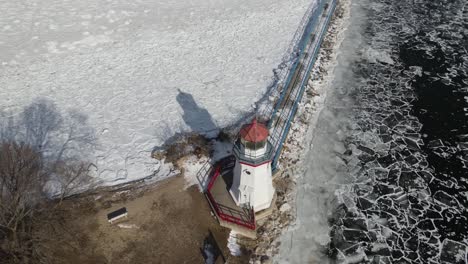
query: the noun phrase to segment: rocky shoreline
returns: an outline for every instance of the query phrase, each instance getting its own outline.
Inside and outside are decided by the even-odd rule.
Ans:
[[[296,221],[296,210],[294,205],[296,200],[296,188],[297,182],[303,173],[300,163],[306,149],[304,145],[307,130],[313,128],[326,96],[326,91],[325,89],[331,80],[329,76],[334,69],[337,49],[343,38],[342,34],[349,15],[350,0],[341,0],[338,4],[334,15],[330,23],[329,29],[321,48],[316,64],[312,70],[312,74],[305,94],[301,101],[295,121],[292,125],[291,130],[285,143],[283,152],[280,160],[281,170],[276,177],[274,182],[277,193],[276,208],[271,216],[258,221],[257,240],[251,241],[238,237],[238,243],[245,247],[247,250],[252,252],[250,263],[260,264],[263,263],[273,263],[273,257],[279,253],[280,239],[281,234],[290,227]]]

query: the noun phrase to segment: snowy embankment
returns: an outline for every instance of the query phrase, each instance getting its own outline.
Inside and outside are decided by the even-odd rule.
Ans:
[[[316,95],[311,100],[304,112],[306,123],[298,126],[297,133],[301,135],[300,140],[292,142],[293,148],[301,147],[302,151],[295,165],[291,166],[290,176],[294,178],[297,186],[290,195],[290,203],[294,204],[294,221],[286,230],[278,240],[280,242],[279,253],[276,257],[277,263],[328,263],[324,250],[329,242],[329,233],[328,218],[333,208],[334,192],[344,177],[336,163],[340,164],[337,154],[345,148],[340,141],[343,136],[343,125],[338,121],[342,119],[340,109],[342,105],[341,91],[336,88],[346,84],[342,68],[346,67],[340,55],[345,45],[344,40],[349,34],[351,1],[341,0],[337,8],[335,19],[331,25],[325,41],[329,44],[329,48],[320,55],[321,62],[315,71],[316,78],[310,81],[310,85]]]
[[[274,257],[274,263],[318,263],[321,246],[328,243],[327,204],[323,203],[325,199],[332,196],[335,187],[334,182],[328,173],[321,173],[321,175],[311,175],[311,164],[329,164],[329,154],[313,161],[313,150],[321,151],[324,147],[328,149],[336,147],[331,140],[336,136],[329,134],[330,140],[325,140],[321,143],[313,140],[326,136],[330,130],[327,124],[334,128],[333,116],[325,107],[327,101],[329,101],[328,94],[335,77],[333,73],[337,65],[338,50],[343,40],[349,16],[349,7],[350,1],[343,0],[338,3],[334,15],[314,66],[304,95],[284,147],[281,159],[282,170],[276,181],[276,188],[278,195],[277,205],[279,209],[265,221],[260,222],[258,243],[254,250],[253,263],[264,262]]]
[[[96,167],[95,176],[98,183],[108,185],[126,182],[156,174],[154,180],[173,175],[171,165],[151,158],[151,151],[176,134],[193,131],[208,134],[241,119],[245,114],[254,110],[254,105],[265,93],[273,77],[272,70],[280,64],[309,4],[310,0],[290,0],[230,1],[226,0],[158,1],[141,0],[130,2],[115,0],[85,1],[64,1],[46,0],[25,5],[16,1],[4,1],[0,3],[0,85],[2,93],[0,108],[4,122],[8,116],[17,117],[24,107],[41,98],[50,99],[63,114],[72,108],[88,118],[89,126],[95,130],[97,142],[88,158]]]

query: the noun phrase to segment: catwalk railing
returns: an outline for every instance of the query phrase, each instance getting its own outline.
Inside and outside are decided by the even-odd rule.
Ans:
[[[273,110],[269,119],[268,126],[270,129],[270,141],[274,149],[274,153],[272,159],[272,170],[276,170],[283,146],[285,140],[289,132],[291,124],[296,113],[298,105],[302,98],[313,67],[316,61],[320,47],[328,27],[328,25],[336,7],[337,0],[323,0],[310,19],[307,28],[301,41],[301,47],[299,58],[294,64],[283,87],[280,95],[274,104]]]

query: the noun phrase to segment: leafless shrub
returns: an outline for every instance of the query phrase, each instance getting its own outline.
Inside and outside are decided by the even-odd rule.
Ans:
[[[163,156],[165,157],[166,161],[170,162],[176,166],[177,166],[178,162],[180,159],[189,155],[194,155],[198,157],[205,156],[209,156],[211,149],[208,139],[201,135],[194,133],[193,134],[183,135],[179,139],[174,141],[165,148],[163,152]]]
[[[87,117],[76,111],[68,111],[63,116],[49,100],[40,99],[25,107],[21,115],[0,115],[0,255],[5,255],[6,262],[17,263],[47,263],[51,261],[51,250],[47,246],[52,234],[65,234],[69,231],[62,227],[61,204],[64,198],[88,182],[90,164],[86,159],[92,152],[95,145],[94,130],[87,125]],[[54,182],[52,191],[49,182]]]
[[[0,146],[0,227],[1,237],[5,238],[2,244],[3,251],[7,252],[13,262],[23,262],[31,257],[32,252],[29,246],[31,242],[29,221],[34,218],[36,209],[39,201],[43,200],[42,189],[45,180],[45,176],[42,172],[42,165],[41,156],[29,146],[22,144],[3,142]]]

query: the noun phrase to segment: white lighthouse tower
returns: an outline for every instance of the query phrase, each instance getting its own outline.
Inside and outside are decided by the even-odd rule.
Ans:
[[[246,125],[241,129],[239,138],[234,147],[234,154],[236,158],[236,162],[233,173],[233,182],[229,192],[237,205],[248,205],[253,208],[256,213],[264,209],[269,208],[273,199],[275,192],[272,181],[271,161],[272,147],[268,139],[269,132],[265,125],[258,123],[255,118],[252,123]]]

